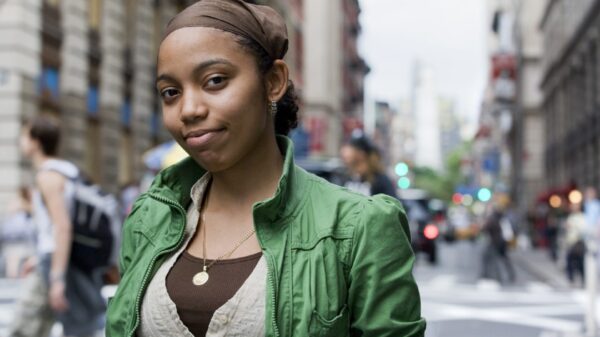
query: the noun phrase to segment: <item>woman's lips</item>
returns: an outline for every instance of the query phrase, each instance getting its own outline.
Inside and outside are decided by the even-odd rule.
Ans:
[[[218,130],[213,130],[187,136],[185,140],[187,145],[191,147],[196,148],[203,147],[211,142],[223,133],[224,129],[220,129]]]

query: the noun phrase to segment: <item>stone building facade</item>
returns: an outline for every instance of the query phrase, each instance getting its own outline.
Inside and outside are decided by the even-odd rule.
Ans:
[[[574,183],[579,187],[593,185],[600,188],[600,101],[599,88],[600,74],[599,70],[600,24],[600,1],[592,0],[579,1],[557,0],[550,0],[546,6],[541,25],[544,36],[543,72],[542,83],[546,141],[545,158],[545,166],[548,188],[558,188]]]
[[[344,129],[344,124],[351,124],[354,119],[362,120],[364,95],[364,78],[368,71],[368,67],[358,52],[356,43],[361,29],[358,19],[360,12],[358,0],[303,0],[304,10],[304,55],[302,99],[304,103],[303,114],[303,123],[310,135],[310,153],[315,156],[336,156],[344,136],[349,136],[349,130]]]
[[[544,48],[543,43],[543,33],[540,26],[547,0],[510,1],[506,0],[488,0],[490,31],[488,37],[488,52],[490,56],[490,80],[486,89],[484,102],[480,119],[480,128],[476,138],[475,149],[478,153],[475,171],[479,176],[480,185],[508,195],[519,214],[524,215],[534,205],[537,196],[545,187],[545,172],[543,164],[544,150],[546,142],[542,106],[542,92],[540,86],[542,81]]]
[[[38,114],[50,114],[60,119],[64,133],[60,155],[74,162],[96,181],[114,193],[125,183],[139,180],[144,172],[143,155],[151,147],[170,138],[161,125],[160,103],[154,86],[158,45],[168,20],[195,0],[0,0],[0,154],[0,206],[14,196],[19,186],[32,184],[30,164],[20,155],[18,145],[20,126],[29,118]],[[356,43],[360,29],[358,0],[257,0],[252,2],[271,5],[284,15],[288,27],[290,46],[286,59],[302,103],[301,116],[312,140],[319,140],[322,144],[312,150],[311,155],[335,155],[342,139],[342,124],[348,116],[362,116],[363,83],[366,66],[358,54]]]
[[[74,162],[96,181],[115,193],[121,184],[139,179],[143,169],[142,154],[152,146],[169,137],[160,126],[160,112],[154,86],[156,49],[164,26],[169,18],[183,6],[183,2],[140,0],[4,0],[0,5],[0,145],[3,156],[0,160],[0,204],[12,197],[19,186],[31,184],[32,176],[28,163],[20,155],[18,146],[19,130],[25,120],[38,114],[54,114],[61,122],[64,135],[61,144],[61,155]]]
[[[544,54],[543,35],[539,25],[543,15],[547,0],[532,0],[522,2],[516,13],[514,32],[516,42],[517,58],[516,101],[517,108],[513,117],[511,134],[509,134],[512,162],[513,178],[511,182],[511,189],[514,201],[523,213],[533,208],[538,194],[545,188],[544,152],[546,143],[545,122],[542,107],[542,97],[541,82],[543,73],[542,58]]]

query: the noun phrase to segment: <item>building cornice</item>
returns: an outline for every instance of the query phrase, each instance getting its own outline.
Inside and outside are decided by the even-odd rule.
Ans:
[[[579,25],[561,51],[560,56],[545,69],[541,83],[541,88],[545,87],[550,79],[567,60],[572,54],[576,52],[576,46],[583,40],[588,38],[586,31],[592,26],[593,22],[597,17],[600,10],[600,0],[595,0]],[[593,30],[592,34],[597,34],[597,31]],[[558,0],[551,0],[551,2],[555,2]]]
[[[543,29],[553,8],[554,6],[558,1],[559,0],[549,0],[546,6],[541,20],[539,24],[539,29]]]

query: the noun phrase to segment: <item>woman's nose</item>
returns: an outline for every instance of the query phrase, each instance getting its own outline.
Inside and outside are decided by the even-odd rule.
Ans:
[[[186,93],[185,91],[182,98],[183,102],[180,117],[181,121],[185,123],[189,123],[194,121],[198,119],[202,119],[206,117],[208,110],[201,98],[201,94],[188,90]]]

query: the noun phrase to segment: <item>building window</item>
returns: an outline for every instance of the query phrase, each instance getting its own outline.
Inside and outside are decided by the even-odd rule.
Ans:
[[[159,130],[160,126],[160,116],[158,112],[154,112],[151,117],[150,120],[150,128],[152,137],[158,137]]]
[[[101,23],[102,11],[102,0],[89,0],[89,19],[88,17],[90,27],[93,29],[98,30]]]
[[[127,45],[133,45],[134,40],[135,28],[136,22],[137,24],[136,16],[137,0],[126,0],[125,5],[125,12],[126,18],[125,29],[126,37],[125,37]]]
[[[87,98],[87,111],[89,116],[94,117],[98,117],[99,109],[99,96],[98,87],[93,85],[89,87]]]
[[[157,52],[162,39],[163,25],[164,25],[161,16],[161,10],[160,3],[156,2],[153,11],[153,51],[156,59]]]
[[[89,174],[92,181],[98,183],[102,183],[101,178],[102,174],[101,155],[101,148],[99,140],[100,138],[100,126],[96,120],[90,119],[88,123],[87,131],[85,136],[86,142],[86,150],[84,156],[85,167],[85,171]]]
[[[58,7],[60,4],[60,0],[45,0],[45,3],[49,5],[54,7]]]
[[[38,93],[42,99],[50,101],[55,102],[59,99],[59,72],[58,68],[52,67],[43,67],[41,75],[39,79],[38,88]]]
[[[131,119],[132,113],[131,102],[129,98],[128,98],[126,99],[125,99],[121,107],[121,122],[124,127],[130,127],[131,125]]]
[[[158,143],[159,136],[161,124],[161,105],[158,94],[153,86],[152,89],[152,99],[153,97],[152,112],[150,118],[150,129],[151,135],[155,143]]]
[[[596,112],[597,102],[598,78],[597,59],[598,55],[597,54],[597,48],[596,44],[592,44],[590,52],[590,84],[591,87],[589,92],[590,98],[590,113]]]
[[[118,173],[118,177],[119,185],[123,186],[132,182],[133,176],[133,149],[132,138],[130,133],[123,133],[120,140],[119,157]]]

